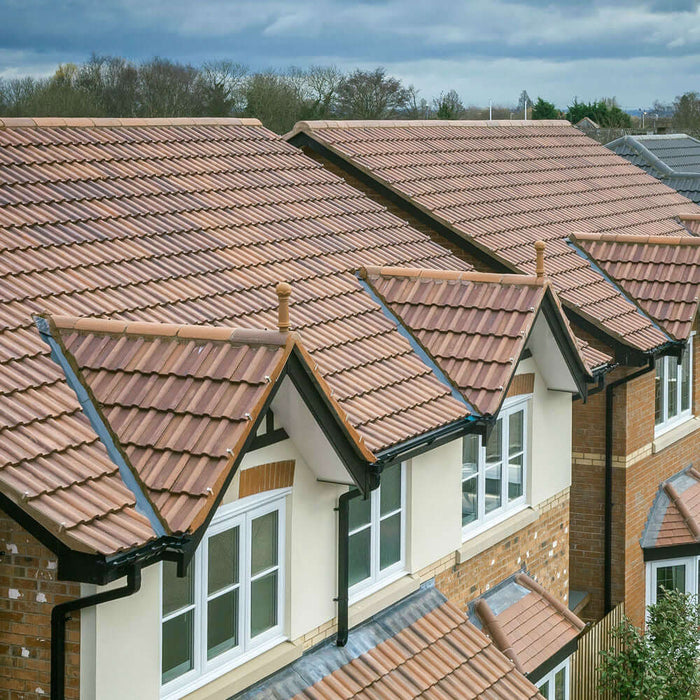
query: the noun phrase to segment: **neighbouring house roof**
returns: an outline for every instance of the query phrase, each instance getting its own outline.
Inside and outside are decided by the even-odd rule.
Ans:
[[[560,325],[569,341],[568,351],[577,363],[580,377],[588,374],[574,338],[547,282],[535,276],[442,271],[384,267],[369,267],[360,270],[360,276],[435,361],[443,373],[481,415],[495,415],[500,408],[545,298],[549,296],[554,301]],[[580,391],[585,392],[585,382]]]
[[[692,201],[700,204],[700,140],[685,134],[626,136],[608,143],[606,147],[647,172]]]
[[[518,670],[536,680],[542,675],[537,671],[556,654],[576,640],[585,627],[585,623],[527,574],[519,573],[505,580],[470,605],[470,617],[494,642],[499,650],[512,660]]]
[[[542,697],[535,686],[520,673],[509,659],[453,605],[434,587],[419,591],[352,631],[346,647],[337,647],[332,639],[307,653],[289,666],[240,695],[240,700],[304,700],[336,700],[343,697],[364,700],[396,698],[440,698],[521,700]]]
[[[700,237],[638,236],[603,234],[573,233],[569,240],[579,249],[637,304],[674,340],[685,340],[689,337],[697,312],[700,287]]]
[[[275,327],[277,301],[273,286],[282,279],[293,283],[292,320],[317,368],[372,453],[468,416],[468,410],[414,353],[411,346],[362,287],[352,271],[364,264],[390,264],[460,270],[470,267],[253,120],[3,119],[0,125],[0,301],[0,483],[3,495],[20,509],[30,510],[20,479],[29,474],[40,480],[36,493],[51,492],[77,504],[84,499],[85,485],[109,488],[114,507],[92,522],[92,537],[106,537],[105,549],[122,550],[153,535],[134,507],[132,494],[117,479],[114,465],[36,329],[32,316],[43,313],[177,324],[201,324],[254,329]],[[54,532],[59,542],[78,545],[63,531]],[[402,396],[398,403],[381,402],[388,393]]]
[[[577,128],[586,130],[587,129],[600,129],[600,125],[590,118],[588,117],[584,117],[578,121],[575,125]]]
[[[661,484],[649,513],[640,542],[643,549],[647,550],[682,545],[695,545],[700,543],[700,472],[691,466],[673,476]]]
[[[688,200],[592,140],[566,121],[537,121],[414,121],[300,122],[286,138],[299,146],[307,145],[344,162],[434,220],[439,231],[458,236],[508,270],[530,273],[534,271],[533,242],[542,238],[547,244],[547,272],[563,303],[613,340],[646,353],[664,345],[670,339],[565,242],[574,230],[637,235],[688,235],[688,231],[677,219],[678,213],[699,211]]]

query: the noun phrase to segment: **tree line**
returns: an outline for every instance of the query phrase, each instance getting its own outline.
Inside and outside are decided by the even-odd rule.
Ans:
[[[140,63],[117,57],[95,55],[82,64],[63,64],[48,78],[30,77],[0,80],[0,116],[104,116],[111,117],[244,116],[257,117],[274,132],[285,133],[299,120],[318,119],[489,119],[521,118],[526,113],[530,119],[566,118],[575,123],[586,115],[604,127],[632,127],[631,118],[610,98],[587,103],[576,100],[563,112],[541,97],[533,102],[523,90],[517,105],[494,105],[490,107],[466,105],[455,90],[446,91],[429,101],[420,96],[419,90],[386,73],[384,69],[344,71],[332,66],[315,66],[305,69],[293,67],[283,70],[253,71],[246,65],[229,61],[214,61],[195,66],[157,57]],[[697,93],[688,93],[677,99],[684,129],[695,132],[700,124],[700,100]]]

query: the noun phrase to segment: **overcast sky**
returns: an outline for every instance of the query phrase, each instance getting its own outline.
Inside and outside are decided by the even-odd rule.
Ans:
[[[614,95],[625,108],[648,107],[655,98],[667,101],[688,90],[700,91],[700,9],[698,0],[363,0],[27,0],[0,0],[0,77],[51,74],[59,62],[86,60],[93,52],[139,60],[157,55],[196,64],[208,59],[226,58],[258,68],[334,64],[345,69],[383,65],[389,72],[418,88],[426,99],[454,87],[466,104],[515,103],[522,88],[564,107],[575,97],[585,100]]]

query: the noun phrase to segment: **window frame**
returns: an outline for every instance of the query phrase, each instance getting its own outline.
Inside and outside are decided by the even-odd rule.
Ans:
[[[685,566],[685,592],[695,595],[699,595],[700,583],[698,579],[700,572],[700,556],[691,556],[669,559],[656,560],[647,562],[646,583],[646,607],[657,602],[656,591],[657,587],[656,583],[657,579],[656,575],[657,569],[662,568],[683,565]]]
[[[535,683],[535,684],[539,691],[545,683],[549,683],[551,688],[555,690],[554,685],[556,676],[561,670],[565,670],[565,681],[564,696],[563,700],[570,700],[571,688],[571,682],[570,661],[571,657],[567,657],[566,659],[552,669]],[[550,695],[550,700],[556,700],[554,696]]]
[[[382,588],[406,573],[406,468],[405,463],[401,461],[400,468],[401,481],[400,532],[400,557],[397,562],[382,570],[380,566],[380,522],[396,514],[396,510],[382,516],[380,510],[381,484],[369,494],[370,504],[370,523],[348,531],[348,537],[370,527],[370,576],[352,585],[348,589],[349,602],[353,603]]]
[[[467,479],[477,478],[477,518],[471,522],[462,525],[462,537],[464,541],[495,523],[511,515],[527,506],[529,501],[528,482],[530,471],[530,450],[529,427],[530,405],[532,394],[523,394],[505,400],[497,416],[497,421],[502,421],[501,446],[502,465],[501,470],[501,505],[490,512],[486,513],[485,495],[486,483],[486,445],[482,436],[478,436],[477,473],[466,478],[460,478],[460,490]],[[522,494],[513,500],[508,498],[509,473],[509,461],[508,447],[510,426],[509,422],[510,416],[523,411],[523,449]],[[468,434],[462,440],[470,439]]]
[[[654,436],[657,437],[671,430],[690,419],[694,416],[693,403],[693,341],[694,331],[690,336],[684,352],[689,352],[689,407],[684,410],[680,410],[682,398],[682,384],[679,373],[676,383],[676,398],[679,411],[675,416],[668,418],[669,394],[669,369],[672,363],[677,365],[680,370],[680,364],[675,356],[666,355],[656,359],[655,366],[655,383],[656,381],[656,369],[661,361],[663,365],[663,416],[660,422],[656,424],[656,390],[655,394],[654,413],[655,418],[654,429]]]
[[[179,676],[164,683],[162,679],[163,623],[177,614],[162,614],[163,587],[163,564],[159,565],[159,651],[160,697],[164,700],[173,700],[199,688],[284,641],[286,624],[285,612],[286,590],[286,501],[291,487],[253,495],[222,506],[218,509],[201,541],[189,566],[193,568],[194,589],[192,606],[194,610],[193,631],[193,668]],[[208,544],[211,537],[239,526],[238,645],[208,660],[207,652],[208,570]],[[251,610],[250,602],[251,578],[250,574],[251,554],[252,520],[272,512],[278,512],[277,549],[277,625],[252,638],[250,634]],[[255,578],[266,574],[267,569]]]

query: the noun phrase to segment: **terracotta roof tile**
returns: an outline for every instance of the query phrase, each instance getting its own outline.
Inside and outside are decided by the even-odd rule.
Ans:
[[[666,336],[564,242],[573,231],[612,232],[641,235],[683,236],[689,232],[674,217],[683,212],[698,212],[688,200],[639,170],[565,122],[454,122],[300,122],[288,138],[303,132],[460,235],[514,271],[530,273],[534,270],[533,242],[539,238],[547,242],[547,271],[564,303],[617,339],[646,351],[666,343]]]
[[[451,605],[437,589],[426,589],[418,592],[351,632],[348,645],[343,648],[336,647],[332,640],[305,654],[291,665],[243,693],[240,700],[280,700],[293,697],[297,700],[405,700],[416,698],[440,700],[458,698],[465,700],[487,699],[518,700],[541,697],[536,689],[455,606]]]
[[[521,573],[510,578],[495,587],[472,605],[473,613],[499,649],[512,658],[517,667],[529,675],[583,631],[585,624],[558,600],[527,575]]]
[[[174,324],[196,324],[258,329],[275,326],[275,283],[285,279],[293,284],[291,320],[340,403],[352,401],[357,428],[371,450],[378,450],[466,416],[466,410],[413,354],[409,345],[362,290],[352,271],[367,263],[466,269],[466,264],[252,120],[2,119],[0,125],[0,445],[0,481],[7,496],[55,530],[56,536],[86,551],[111,552],[143,543],[155,536],[147,521],[133,509],[132,499],[115,490],[104,504],[109,517],[91,521],[78,542],[33,509],[32,497],[51,487],[68,496],[74,486],[115,473],[115,467],[81,412],[78,402],[33,326],[32,315],[40,313]],[[147,387],[131,367],[126,373],[149,407],[130,406],[123,388],[109,382],[127,352],[144,361],[144,378],[153,370],[131,340],[125,348],[109,342],[101,349],[76,332],[74,351],[97,366],[85,369],[99,394],[109,391],[124,405],[104,406],[122,421],[129,407],[151,423],[159,414],[161,377]],[[158,477],[181,461],[143,433],[132,433],[129,448],[153,484],[153,493],[175,527],[197,515],[201,494],[176,491],[170,505]],[[375,389],[399,391],[404,395],[420,397],[378,418],[368,397]],[[143,528],[132,536],[114,536],[119,507]],[[213,432],[189,447],[210,451]],[[195,413],[206,403],[203,389]],[[179,372],[195,359],[183,359]],[[225,411],[224,400],[211,410]],[[36,391],[46,398],[37,403]]]
[[[700,238],[660,236],[632,236],[609,234],[596,234],[574,233],[569,239],[586,255],[666,332],[675,340],[685,340],[689,335],[697,312],[700,281]]]

